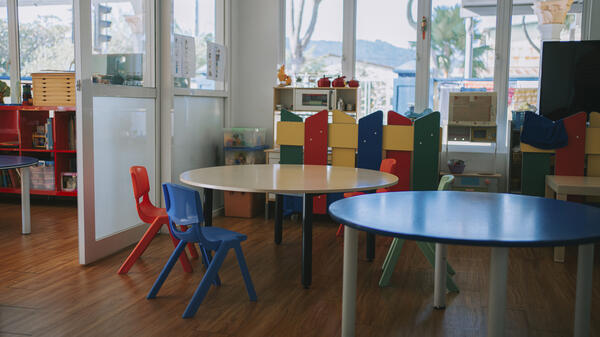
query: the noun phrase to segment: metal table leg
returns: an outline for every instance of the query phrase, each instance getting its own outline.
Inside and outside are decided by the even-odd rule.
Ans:
[[[590,328],[592,289],[593,263],[594,253],[594,244],[586,244],[578,246],[578,264],[576,286],[575,318],[574,323],[574,337],[590,337]]]
[[[20,167],[21,177],[21,199],[22,221],[22,234],[31,234],[31,227],[30,204],[30,167]]]
[[[282,233],[283,211],[283,195],[279,194],[276,194],[274,224],[274,240],[275,244],[280,244],[282,240]]]
[[[441,309],[445,308],[446,285],[447,265],[447,248],[445,244],[435,243],[435,261],[434,292],[434,308]]]
[[[309,194],[303,194],[303,216],[302,239],[302,283],[305,288],[309,288],[312,280],[312,224],[313,202],[313,195]]]
[[[205,188],[203,189],[204,193],[204,206],[203,204],[204,212],[204,220],[205,226],[212,226],[213,210],[213,190],[209,188]]]
[[[369,262],[373,261],[373,260],[375,256],[375,238],[376,238],[375,234],[370,233],[366,233],[366,258]]]
[[[493,247],[491,250],[491,260],[489,282],[489,297],[487,337],[503,337],[505,334],[504,328],[505,322],[505,314],[507,287],[507,280],[508,258],[509,248],[505,247]]]
[[[355,337],[356,302],[357,292],[357,275],[358,245],[358,231],[351,227],[345,226],[344,231],[344,244],[343,267],[343,286],[342,309],[342,337]]]

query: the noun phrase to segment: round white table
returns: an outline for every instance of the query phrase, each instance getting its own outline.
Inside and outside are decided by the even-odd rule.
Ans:
[[[395,175],[372,170],[346,167],[319,165],[247,165],[208,167],[184,172],[180,175],[180,181],[185,184],[204,188],[204,217],[206,226],[212,226],[212,190],[265,193],[276,193],[275,237],[274,242],[280,245],[282,238],[283,194],[299,195],[303,196],[302,257],[302,284],[306,289],[310,286],[312,278],[312,218],[313,196],[321,194],[330,193],[365,191],[391,186],[397,183],[398,179]]]
[[[29,167],[38,164],[38,159],[32,157],[22,156],[0,155],[0,170],[11,169],[18,169],[21,174],[21,198],[22,220],[22,234],[31,234],[30,199],[30,172]]]

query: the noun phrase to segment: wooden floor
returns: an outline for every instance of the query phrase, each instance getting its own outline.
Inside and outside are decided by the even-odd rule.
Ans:
[[[130,248],[90,266],[81,267],[77,261],[77,214],[75,204],[32,201],[32,235],[20,235],[20,208],[18,201],[2,200],[0,204],[0,336],[336,336],[340,335],[343,239],[335,237],[337,225],[323,218],[316,222],[314,233],[313,287],[307,291],[300,286],[300,223],[285,221],[283,245],[277,246],[273,243],[272,222],[259,217],[254,219],[217,218],[213,224],[245,233],[250,237],[243,247],[258,295],[258,303],[249,302],[234,255],[230,253],[220,272],[223,286],[211,289],[194,318],[183,320],[181,315],[204,272],[198,260],[192,261],[195,273],[185,274],[178,263],[155,300],[146,300],[145,296],[173,248],[168,236],[162,235],[156,239],[127,276],[120,276],[115,273]],[[364,235],[361,235],[357,306],[358,336],[484,336],[486,329],[489,249],[449,246],[449,260],[457,272],[455,279],[461,290],[460,294],[450,294],[446,310],[432,309],[433,271],[411,241],[406,246],[389,288],[382,289],[377,286],[381,264],[391,240],[378,238],[376,260],[371,263],[364,260]],[[506,310],[507,336],[571,336],[575,287],[576,249],[567,248],[567,264],[552,263],[552,249],[540,249],[511,249]],[[600,336],[600,258],[597,249],[594,277],[592,336]]]

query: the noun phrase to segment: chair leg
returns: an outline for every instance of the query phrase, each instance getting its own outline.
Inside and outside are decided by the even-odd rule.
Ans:
[[[184,271],[185,272],[190,274],[193,270],[184,250],[183,254],[181,254],[179,258]],[[172,232],[170,226],[166,226],[168,227],[170,236],[175,247],[177,247],[180,241],[174,237]]]
[[[343,235],[344,229],[344,225],[340,224],[340,225],[336,233],[336,237],[339,237]]]
[[[386,258],[387,264],[385,264],[379,283],[379,287],[385,287],[389,285],[390,279],[393,272],[398,261],[404,241],[403,239],[394,238],[391,246],[388,252],[388,256]]]
[[[237,243],[234,247],[237,258],[243,278],[246,286],[250,301],[257,301],[257,296],[247,267],[240,243]]]
[[[164,223],[161,218],[162,217],[157,217],[149,227],[141,239],[119,269],[117,274],[126,274],[134,264],[137,260],[144,252],[152,240],[160,229]]]
[[[155,298],[158,292],[162,286],[180,255],[184,252],[186,244],[184,241],[180,241],[164,267],[158,277],[150,291],[148,295],[147,294],[147,299]]]
[[[204,249],[206,248],[202,247],[200,248],[202,255],[202,260],[205,267],[207,269],[209,268],[212,257],[210,250]],[[214,282],[215,286],[220,286],[221,284],[220,277],[219,279],[218,273],[215,278],[213,284]]]
[[[386,268],[386,267],[389,263],[391,256],[391,251],[393,251],[397,245],[399,241],[394,238],[392,241],[385,258],[381,268],[382,268],[382,270]]]
[[[193,242],[189,242],[188,245],[188,250],[192,259],[198,259],[199,256],[197,250],[196,250]],[[182,226],[184,225],[180,226],[181,230],[183,231],[187,230],[188,226]]]
[[[223,262],[225,258],[230,247],[223,243],[217,250],[214,258],[211,262],[206,272],[184,312],[183,318],[189,318],[194,316],[199,306],[205,297],[208,290]]]

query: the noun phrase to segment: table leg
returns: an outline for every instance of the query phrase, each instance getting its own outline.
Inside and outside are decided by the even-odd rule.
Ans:
[[[343,286],[342,309],[342,337],[351,337],[355,336],[356,299],[357,295],[357,280],[358,240],[358,233],[356,229],[346,226],[344,227],[344,244],[343,267]]]
[[[303,194],[303,207],[302,248],[302,285],[307,289],[310,287],[312,278],[312,224],[313,202],[313,195],[309,194]]]
[[[575,318],[574,323],[574,337],[586,337],[590,336],[590,319],[592,292],[593,261],[594,253],[594,244],[586,244],[578,246],[578,264],[576,286]]]
[[[366,233],[366,258],[369,262],[373,261],[373,260],[375,256],[375,238],[376,238],[375,234],[371,233]]]
[[[439,309],[445,308],[446,285],[447,269],[447,248],[445,244],[435,243],[435,259],[434,292],[434,308]]]
[[[213,208],[213,190],[208,188],[204,188],[204,206],[203,204],[204,212],[204,220],[205,226],[212,226]]]
[[[505,247],[493,247],[491,250],[491,260],[489,282],[488,318],[487,337],[500,337],[505,335],[504,327],[505,319],[505,312],[507,288],[507,278],[508,260],[509,248]]]
[[[284,196],[280,194],[276,194],[275,208],[274,227],[274,240],[275,244],[280,244],[282,240],[282,233],[283,211],[283,198]]]
[[[30,202],[30,167],[24,167],[20,168],[21,174],[21,199],[22,221],[22,234],[30,234],[31,232]]]
[[[554,247],[554,262],[564,262],[565,260],[565,249],[564,245],[559,247]],[[556,199],[558,200],[567,201],[567,195],[562,193],[557,193],[556,195]]]

